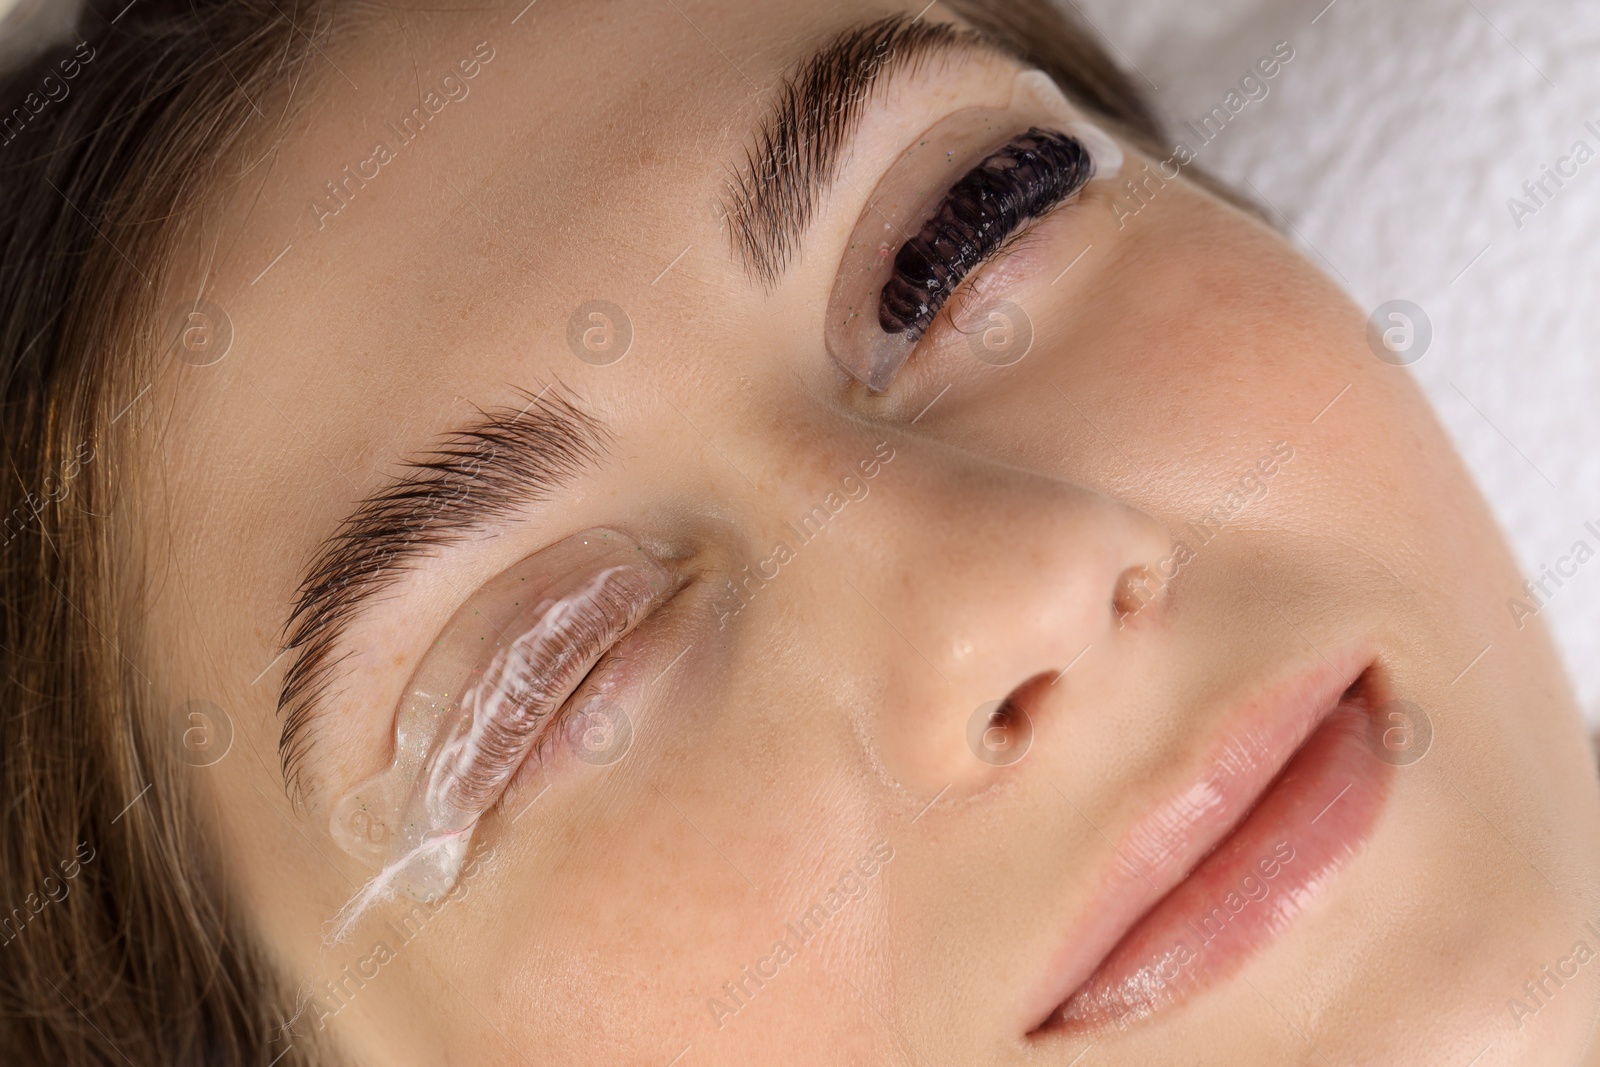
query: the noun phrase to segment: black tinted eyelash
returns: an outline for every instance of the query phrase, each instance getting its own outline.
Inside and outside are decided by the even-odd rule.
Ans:
[[[933,215],[896,255],[893,274],[881,292],[878,321],[887,334],[907,333],[913,341],[921,337],[959,282],[981,263],[1027,220],[1039,217],[1080,190],[1092,176],[1092,160],[1080,141],[1065,135],[1033,127],[984,159],[954,185]]]

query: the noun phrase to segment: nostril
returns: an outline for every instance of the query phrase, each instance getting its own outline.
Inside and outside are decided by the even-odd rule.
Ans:
[[[989,724],[984,733],[984,746],[993,751],[1004,751],[1016,747],[1022,730],[1027,719],[1026,713],[1017,708],[1012,696],[1007,696],[991,713]]]
[[[989,702],[977,708],[969,721],[967,741],[972,754],[982,762],[997,767],[1011,766],[1021,760],[1031,746],[1033,737],[1032,718],[1011,695],[1002,700]]]
[[[1034,734],[1034,720],[1028,709],[1036,705],[1043,690],[1047,689],[1060,674],[1055,671],[1045,671],[1030,677],[1001,700],[988,702],[976,709],[968,723],[968,743],[971,750],[980,760],[993,766],[1009,766],[1020,761],[1032,745]]]
[[[1112,602],[1112,607],[1120,625],[1157,600],[1162,588],[1147,565],[1137,565],[1126,569],[1119,576],[1115,586]]]

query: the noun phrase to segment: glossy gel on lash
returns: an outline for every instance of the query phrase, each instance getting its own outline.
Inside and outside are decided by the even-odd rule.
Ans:
[[[394,759],[388,768],[352,789],[334,807],[329,831],[341,848],[380,872],[341,910],[331,937],[338,941],[367,907],[397,891],[427,903],[449,892],[459,875],[476,822],[498,799],[563,703],[609,647],[670,590],[671,575],[626,535],[605,528],[572,536],[513,567],[480,590],[454,616],[413,677],[395,723]]]
[[[823,336],[830,353],[841,366],[875,393],[884,390],[961,280],[1023,223],[1070,197],[1089,182],[1116,178],[1124,157],[1116,141],[1082,117],[1043,71],[1019,72],[1005,107],[964,109],[945,118],[900,157],[874,191],[843,256],[828,307]]]

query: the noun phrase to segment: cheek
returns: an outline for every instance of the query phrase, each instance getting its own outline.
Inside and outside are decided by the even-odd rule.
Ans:
[[[727,716],[720,740],[736,745],[741,759],[728,761],[723,744],[699,746],[656,734],[673,755],[636,776],[626,759],[616,769],[629,779],[604,788],[605,803],[596,803],[594,790],[557,785],[515,829],[483,836],[496,852],[449,926],[417,943],[486,1015],[498,1021],[513,1042],[539,1047],[551,1062],[586,1062],[594,1053],[595,1034],[603,1033],[623,1047],[649,1047],[663,1033],[683,1033],[681,1044],[721,1048],[747,1040],[769,1050],[775,1040],[816,1041],[834,991],[809,977],[840,954],[872,959],[886,880],[882,870],[851,900],[840,890],[820,935],[807,943],[791,929],[865,853],[870,836],[819,827],[860,827],[860,811],[837,782],[817,783],[818,756],[766,739]],[[464,1006],[446,1024],[469,1035],[478,1018]],[[783,940],[793,956],[778,963],[773,948]],[[759,805],[728,804],[729,796],[757,797]],[[464,952],[477,962],[465,972],[458,962]]]
[[[1267,482],[1269,491],[1256,507],[1269,508],[1291,472],[1319,462],[1324,483],[1314,498],[1334,526],[1345,526],[1373,480],[1370,471],[1387,467],[1389,489],[1442,475],[1434,461],[1451,453],[1410,377],[1379,361],[1367,345],[1364,316],[1326,276],[1269,230],[1189,187],[1151,206],[1098,287],[1106,295],[1067,346],[1069,351],[1098,353],[1088,362],[1066,357],[1073,385],[1103,410],[1102,431],[1148,457],[1169,457],[1162,465],[1174,473],[1173,499],[1182,499],[1180,481],[1233,484],[1279,441],[1300,454]],[[1445,478],[1454,492],[1458,479]]]
[[[1187,187],[1149,210],[1148,225],[1132,233],[1107,274],[1106,287],[1111,295],[1085,327],[1087,345],[1107,353],[1103,366],[1119,368],[1132,382],[1163,387],[1150,400],[1167,405],[1151,415],[1178,417],[1171,425],[1178,431],[1207,424],[1238,425],[1271,419],[1305,427],[1333,395],[1326,386],[1337,377],[1334,393],[1373,360],[1364,345],[1361,319],[1332,283],[1267,229]]]

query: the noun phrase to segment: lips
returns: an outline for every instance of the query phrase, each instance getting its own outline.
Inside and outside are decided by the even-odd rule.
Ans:
[[[1367,741],[1374,686],[1369,656],[1322,664],[1279,682],[1241,706],[1191,784],[1143,816],[1118,842],[1118,860],[1055,958],[1034,1014],[1034,1034],[1127,1026],[1226,979],[1291,924],[1364,843],[1383,808],[1392,767],[1372,754]]]

